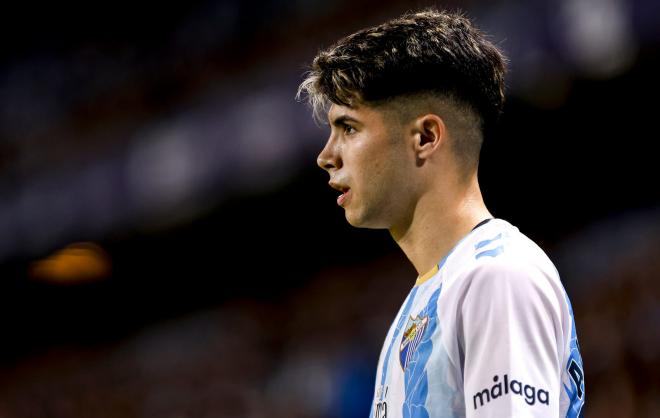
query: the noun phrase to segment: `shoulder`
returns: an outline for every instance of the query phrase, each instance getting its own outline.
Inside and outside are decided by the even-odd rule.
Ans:
[[[553,306],[557,301],[554,278],[550,277],[537,264],[524,260],[520,260],[510,257],[502,257],[498,259],[488,259],[477,264],[460,278],[462,291],[465,301],[474,306],[481,306],[511,304],[522,306],[539,303],[544,304],[550,301]]]
[[[497,303],[506,301],[519,304],[531,301],[535,303],[544,300],[544,304],[550,303],[554,308],[560,302],[559,298],[562,293],[562,287],[556,268],[541,248],[507,222],[496,219],[488,224],[486,228],[470,239],[461,252],[460,258],[452,267],[452,273],[448,278],[458,297],[464,300],[470,300],[480,305]]]
[[[495,278],[514,281],[534,279],[559,281],[558,273],[554,265],[540,247],[516,228],[504,220],[495,219],[486,225],[468,236],[446,267],[446,280],[451,281],[463,282],[467,280],[483,281]]]

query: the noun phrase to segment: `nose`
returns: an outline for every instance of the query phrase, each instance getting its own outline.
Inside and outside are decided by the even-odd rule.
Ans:
[[[317,157],[317,165],[324,170],[329,172],[334,169],[340,169],[342,163],[339,150],[336,142],[331,136],[328,140],[324,147]]]

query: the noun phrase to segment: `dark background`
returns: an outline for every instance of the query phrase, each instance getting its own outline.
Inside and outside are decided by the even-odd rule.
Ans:
[[[378,353],[388,326],[417,275],[385,231],[356,230],[347,225],[324,173],[314,165],[328,130],[314,125],[309,108],[293,99],[306,67],[318,49],[355,30],[431,3],[386,1],[142,2],[121,1],[90,4],[25,2],[3,5],[0,24],[0,417],[227,417],[276,416],[360,417],[367,415]],[[501,125],[484,146],[480,171],[482,189],[491,212],[515,224],[547,251],[556,263],[573,303],[587,376],[587,417],[648,417],[660,415],[660,335],[657,324],[660,319],[660,205],[656,151],[660,63],[660,6],[650,0],[507,1],[451,1],[436,6],[463,9],[510,57],[507,104]]]

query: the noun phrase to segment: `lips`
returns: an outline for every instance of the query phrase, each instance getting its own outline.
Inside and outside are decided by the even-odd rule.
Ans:
[[[331,181],[329,183],[331,187],[341,192],[340,196],[338,196],[337,200],[337,204],[341,206],[345,206],[344,205],[347,201],[347,200],[350,196],[350,187],[347,186],[343,184]]]
[[[343,207],[350,195],[350,188],[347,188],[337,199],[337,203],[338,205]]]

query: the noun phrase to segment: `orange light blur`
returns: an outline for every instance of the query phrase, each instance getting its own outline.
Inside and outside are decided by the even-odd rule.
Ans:
[[[37,261],[31,264],[28,271],[29,277],[35,280],[64,285],[92,282],[101,280],[109,276],[111,269],[111,262],[109,257],[105,251],[99,246],[93,243],[86,242],[72,244],[42,260]]]

